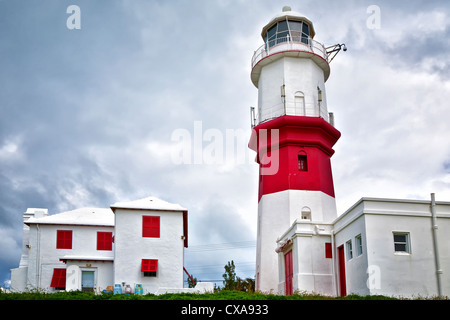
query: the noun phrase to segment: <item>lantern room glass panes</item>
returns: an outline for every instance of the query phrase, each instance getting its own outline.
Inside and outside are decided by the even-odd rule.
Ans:
[[[308,38],[310,34],[309,29],[309,25],[305,23],[303,23],[302,26],[302,35],[301,42],[308,44]]]
[[[277,44],[282,42],[286,42],[288,38],[289,32],[287,21],[279,21],[277,25]]]
[[[282,20],[273,26],[268,30],[265,38],[266,48],[269,48],[273,46],[287,41],[300,42],[307,44],[309,43],[310,31],[310,26],[305,22],[300,21]]]
[[[292,41],[299,42],[301,38],[302,28],[302,22],[296,21],[289,21],[290,36],[291,36]]]

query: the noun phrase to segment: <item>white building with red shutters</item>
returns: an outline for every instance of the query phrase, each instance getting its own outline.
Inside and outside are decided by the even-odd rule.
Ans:
[[[151,197],[135,201],[114,203],[110,208],[82,208],[49,216],[47,209],[28,209],[24,214],[23,245],[19,267],[11,270],[11,290],[16,291],[24,291],[28,289],[43,289],[51,292],[61,290],[81,290],[98,292],[119,285],[123,291],[128,287],[134,292],[136,285],[141,285],[144,293],[164,292],[164,288],[170,291],[183,288],[184,262],[184,250],[188,245],[188,211],[179,205],[166,202],[154,197]]]
[[[188,211],[179,205],[165,202],[156,198],[148,198],[138,201],[114,203],[111,207],[115,217],[115,238],[114,283],[125,283],[142,284],[145,291],[155,293],[160,288],[183,288],[184,277],[184,250],[188,245]]]
[[[251,64],[251,80],[258,90],[258,109],[253,113],[252,130],[249,147],[256,152],[259,174],[256,262],[256,290],[289,295],[296,291],[316,293],[333,296],[381,294],[391,296],[450,296],[450,202],[436,202],[432,193],[431,201],[363,198],[341,215],[337,214],[331,163],[333,147],[341,135],[334,125],[333,115],[328,112],[325,84],[330,74],[330,62],[345,45],[340,44],[327,47],[314,39],[315,30],[311,20],[285,6],[262,30],[263,45],[255,51]],[[116,203],[107,209],[85,208],[49,216],[46,209],[29,209],[24,215],[24,239],[20,266],[12,270],[11,289],[18,291],[35,288],[49,290],[101,290],[114,285],[128,286],[142,285],[144,292],[176,292],[177,288],[183,288],[184,250],[187,246],[187,209],[155,198],[147,198],[137,201]]]

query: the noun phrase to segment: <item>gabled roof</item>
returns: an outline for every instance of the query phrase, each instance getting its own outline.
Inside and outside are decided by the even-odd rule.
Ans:
[[[188,210],[178,204],[170,203],[155,197],[148,197],[143,199],[127,202],[118,202],[112,205],[111,206],[111,210],[115,213],[117,209],[139,210],[160,211],[168,211],[172,212],[174,211],[182,213],[183,223],[183,229],[184,245],[187,249],[188,245]]]
[[[70,211],[60,213],[46,216],[38,218],[31,218],[24,222],[28,225],[33,224],[42,224],[65,225],[84,225],[107,226],[114,226],[114,215],[110,208],[92,208],[86,207],[88,208],[81,208]]]
[[[177,204],[170,203],[155,197],[148,197],[143,199],[127,202],[116,202],[115,204],[111,205],[111,209],[115,212],[116,209],[124,209],[145,210],[169,211],[179,211],[186,212],[188,210]]]

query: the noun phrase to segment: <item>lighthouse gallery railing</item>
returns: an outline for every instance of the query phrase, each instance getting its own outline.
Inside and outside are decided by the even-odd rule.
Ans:
[[[255,51],[251,61],[251,66],[252,68],[260,61],[266,57],[279,52],[288,51],[296,51],[309,52],[317,55],[322,58],[328,62],[328,55],[325,47],[320,43],[316,41],[309,37],[292,37],[288,36],[286,37],[278,38],[265,43]]]

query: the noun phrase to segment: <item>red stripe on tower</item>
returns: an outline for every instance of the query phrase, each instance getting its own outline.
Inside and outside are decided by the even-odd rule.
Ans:
[[[248,146],[257,153],[256,161],[262,166],[271,166],[277,170],[270,170],[267,174],[260,169],[258,202],[263,195],[286,190],[300,190],[321,191],[333,197],[335,197],[330,158],[335,153],[332,148],[340,137],[340,132],[322,118],[315,117],[295,116],[286,115],[260,124],[253,128],[252,135]],[[270,163],[262,164],[261,159],[270,159]],[[277,134],[272,133],[277,129]],[[259,132],[263,132],[262,138]],[[267,153],[271,154],[267,158]]]

